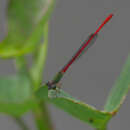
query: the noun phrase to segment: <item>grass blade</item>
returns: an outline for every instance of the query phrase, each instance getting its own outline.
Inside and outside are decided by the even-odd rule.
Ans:
[[[112,89],[106,103],[105,108],[104,106],[105,111],[110,112],[114,112],[115,114],[116,110],[117,112],[123,102],[128,92],[130,85],[130,56],[129,54],[127,61],[121,74],[119,78],[116,82],[115,85]]]

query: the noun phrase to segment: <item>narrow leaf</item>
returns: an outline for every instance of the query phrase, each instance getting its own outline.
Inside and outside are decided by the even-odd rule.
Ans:
[[[57,93],[56,98],[48,98],[48,89],[46,85],[42,87],[37,91],[37,93],[36,94],[39,99],[44,100],[50,101],[49,102],[54,104],[61,109],[62,109],[70,114],[75,117],[87,123],[88,123],[94,127],[97,128],[103,127],[108,121],[111,117],[112,116],[111,114],[106,112],[100,111],[91,106],[73,98],[66,93],[61,90],[58,92]]]
[[[127,94],[130,87],[130,55],[129,55],[126,63],[122,72],[120,76],[116,82],[114,87],[113,87],[107,100],[107,102],[105,106],[105,111],[110,112],[111,112],[115,113],[117,110],[118,112],[118,110],[123,102]]]

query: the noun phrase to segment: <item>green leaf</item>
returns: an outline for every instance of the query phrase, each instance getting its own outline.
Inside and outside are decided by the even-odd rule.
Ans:
[[[48,98],[48,89],[46,85],[42,87],[37,91],[36,96],[41,100],[45,100],[50,102],[54,104],[61,109],[62,109],[70,114],[75,117],[83,121],[88,123],[94,127],[97,128],[101,128],[105,126],[108,121],[112,116],[110,113],[106,112],[100,111],[91,106],[73,98],[66,93],[61,90],[57,90],[60,92],[57,92],[56,98],[52,98]],[[53,94],[52,92],[52,97],[53,97],[54,92]]]
[[[3,113],[11,115],[17,117],[19,117],[25,113],[32,109],[35,109],[37,106],[34,101],[30,100],[27,101],[23,102],[25,103],[6,103],[0,102],[0,112]]]
[[[107,102],[105,106],[105,111],[112,112],[113,112],[113,114],[118,111],[118,110],[123,102],[127,94],[130,87],[130,56],[129,54],[127,61],[121,74],[119,78],[116,82],[114,87],[113,87],[107,100]]]
[[[48,20],[52,11],[55,0],[10,0],[9,2],[7,14],[8,14],[7,19],[8,17],[8,34],[4,40],[0,43],[0,56],[3,57],[9,57],[21,55],[28,53],[32,51],[33,51],[40,42],[42,38],[43,33],[43,29],[44,25]]]
[[[32,96],[31,87],[29,82],[26,77],[19,76],[15,77],[11,76],[12,77],[0,77],[0,112],[2,112],[17,116],[21,115],[22,114],[30,109],[35,106],[35,105],[31,97]]]
[[[26,99],[30,98],[31,94],[31,89],[30,84],[26,78],[24,77],[1,77],[0,80],[0,102],[9,103],[21,103],[25,101]]]

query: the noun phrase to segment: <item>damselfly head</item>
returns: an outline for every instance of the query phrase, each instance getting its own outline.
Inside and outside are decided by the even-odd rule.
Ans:
[[[51,89],[55,90],[56,88],[56,84],[50,83],[52,82],[48,82],[46,83],[48,87],[48,90],[52,90]]]

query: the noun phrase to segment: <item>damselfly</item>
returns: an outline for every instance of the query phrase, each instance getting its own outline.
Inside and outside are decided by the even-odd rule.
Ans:
[[[64,74],[72,64],[73,63],[82,55],[87,51],[85,50],[89,50],[87,49],[94,44],[97,38],[99,32],[108,21],[112,18],[113,14],[110,14],[102,23],[94,33],[90,34],[88,38],[87,39],[76,52],[66,65],[57,73],[53,80],[48,82],[47,85],[49,90],[52,89],[56,89],[57,85],[63,76]]]

